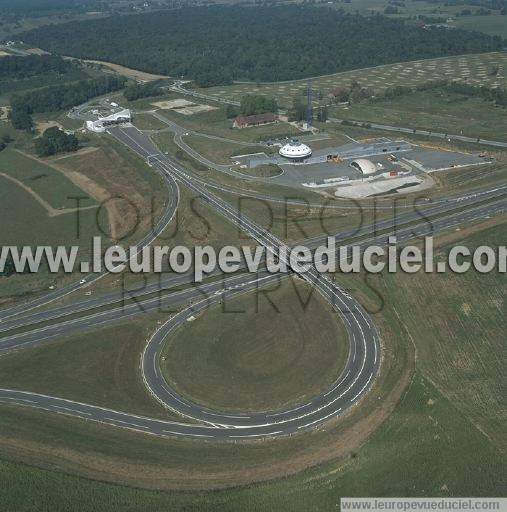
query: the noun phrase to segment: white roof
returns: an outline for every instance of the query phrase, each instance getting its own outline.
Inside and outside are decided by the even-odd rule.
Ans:
[[[131,117],[131,113],[129,109],[122,109],[122,110],[105,117],[101,117],[100,116],[99,121],[103,122],[104,121],[116,121],[123,118],[129,118]]]
[[[367,159],[360,158],[355,160],[351,162],[351,166],[359,170],[364,174],[367,175],[375,173],[377,171],[377,167],[374,163]]]
[[[309,156],[312,154],[312,150],[306,145],[296,140],[292,140],[292,141],[285,145],[279,150],[279,154],[284,157],[289,158],[304,158]]]

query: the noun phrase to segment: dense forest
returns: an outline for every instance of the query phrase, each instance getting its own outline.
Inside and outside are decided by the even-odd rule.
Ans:
[[[44,16],[75,11],[82,12],[93,10],[105,10],[107,7],[107,2],[103,0],[0,0],[0,9],[3,14],[16,14],[34,17]]]
[[[66,61],[60,57],[49,55],[30,55],[28,56],[7,56],[0,59],[0,81],[8,79],[17,80],[35,76],[49,72],[64,73],[71,69],[72,65],[69,61]]]
[[[448,55],[500,50],[504,43],[501,38],[464,30],[426,29],[416,27],[398,19],[392,19],[377,15],[365,17],[323,7],[318,8],[300,5],[286,5],[274,7],[252,7],[229,6],[198,7],[129,16],[122,16],[42,27],[22,34],[21,38],[31,44],[55,53],[69,54],[78,57],[111,61],[148,72],[193,78],[198,85],[207,86],[228,83],[234,80],[273,81],[294,79],[375,65]]]
[[[126,78],[112,76],[87,80],[75,83],[41,88],[27,93],[13,95],[11,99],[11,104],[12,110],[23,110],[31,113],[52,112],[67,109],[73,106],[81,104],[94,97],[124,88]]]

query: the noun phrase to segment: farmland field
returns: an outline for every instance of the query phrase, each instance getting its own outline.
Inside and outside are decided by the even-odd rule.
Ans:
[[[507,87],[507,54],[498,52],[492,53],[456,56],[385,65],[333,74],[328,76],[317,77],[312,81],[317,101],[321,91],[323,98],[337,87],[349,87],[352,81],[356,80],[364,87],[371,87],[376,91],[380,92],[391,86],[399,85],[412,87],[425,82],[444,79],[453,80],[466,80],[468,84]],[[301,97],[306,93],[307,85],[307,79],[286,82],[270,83],[248,83],[208,88],[199,91],[214,97],[225,98],[239,101],[244,94],[259,94],[275,98],[282,107],[289,107],[294,97]],[[490,75],[490,69],[496,65],[503,70],[497,78]]]

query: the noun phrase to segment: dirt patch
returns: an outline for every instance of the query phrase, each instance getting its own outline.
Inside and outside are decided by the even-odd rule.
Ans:
[[[113,240],[118,240],[131,231],[145,231],[151,227],[151,223],[156,212],[152,211],[152,207],[156,209],[162,204],[161,197],[164,193],[164,189],[155,190],[143,176],[140,170],[110,147],[102,147],[95,150],[82,151],[77,153],[66,155],[50,162],[54,167],[65,174],[68,178],[103,205],[109,215],[110,235]]]
[[[40,121],[36,123],[36,128],[37,132],[41,134],[45,132],[44,131],[48,129],[48,128],[57,127],[62,130],[63,130],[63,126],[59,123],[55,121],[49,120],[47,121]]]
[[[85,155],[91,153],[95,152],[99,150],[99,148],[89,146],[91,147],[86,147],[82,148],[77,151],[72,153],[68,153],[51,158],[51,162],[54,162],[77,156]]]
[[[195,104],[197,105],[193,105],[186,107],[177,109],[177,112],[182,114],[185,115],[192,115],[203,112],[206,112],[216,110],[219,108],[213,106],[201,104]]]
[[[115,240],[119,229],[123,222],[122,214],[117,208],[115,200],[110,201],[111,195],[107,190],[100,186],[90,178],[79,172],[68,169],[60,164],[56,160],[50,161],[41,159],[26,153],[20,152],[25,156],[44,164],[49,165],[56,170],[61,172],[74,184],[105,207],[108,214],[111,237]],[[69,158],[77,155],[67,155]]]
[[[100,65],[108,68],[118,73],[127,77],[136,79],[147,82],[161,79],[168,78],[167,76],[163,75],[158,75],[128,68],[124,66],[104,61],[96,60],[87,60],[75,59],[71,57],[64,57],[73,60],[81,60],[82,62]]]
[[[49,55],[49,53],[39,48],[30,48],[32,49],[27,49],[26,52],[32,55]]]
[[[186,115],[191,115],[203,112],[207,112],[209,111],[216,110],[218,108],[210,105],[202,104],[197,104],[185,99],[181,98],[177,98],[177,99],[165,101],[162,101],[151,103],[151,105],[164,110],[174,110],[181,114]]]
[[[0,50],[0,57],[3,57],[11,55],[9,53],[2,50]]]
[[[185,99],[181,98],[180,98],[168,101],[164,101],[154,102],[150,104],[161,109],[172,109],[184,107],[194,105],[194,103]]]

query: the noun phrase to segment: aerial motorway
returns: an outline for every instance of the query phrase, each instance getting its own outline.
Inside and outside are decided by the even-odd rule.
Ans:
[[[140,242],[139,249],[153,242],[157,236],[171,221],[178,207],[180,185],[195,193],[213,209],[281,259],[285,258],[290,271],[280,277],[263,270],[255,274],[241,272],[219,280],[212,280],[193,286],[177,289],[180,284],[192,284],[191,275],[171,276],[159,283],[134,292],[135,302],[123,304],[120,292],[113,292],[96,298],[40,309],[80,288],[88,286],[106,274],[91,274],[87,279],[55,291],[25,304],[16,305],[0,311],[0,353],[29,348],[59,336],[110,323],[154,310],[162,305],[177,305],[183,308],[169,316],[147,340],[141,359],[141,372],[144,383],[151,395],[166,408],[179,414],[183,420],[175,421],[151,418],[27,391],[0,389],[0,403],[31,407],[160,436],[231,440],[286,436],[316,427],[354,407],[370,391],[380,370],[382,359],[380,339],[372,318],[354,297],[312,266],[302,273],[280,249],[286,244],[271,232],[238,212],[236,208],[213,192],[217,184],[210,185],[161,152],[145,133],[132,126],[117,126],[108,130],[109,134],[142,158],[162,177],[171,195],[163,216],[153,231]],[[290,409],[267,413],[226,413],[199,406],[178,393],[168,385],[160,369],[162,350],[168,338],[191,317],[202,314],[212,305],[292,275],[301,278],[318,291],[342,320],[348,334],[349,350],[347,361],[340,375],[330,388],[308,401]],[[364,226],[359,230],[334,234],[337,241],[355,240],[363,251],[371,244],[384,245],[394,233],[400,242],[426,235],[429,224],[433,233],[506,212],[506,186],[497,186],[440,201],[426,209],[422,217],[412,212],[402,214],[394,223],[392,219]],[[324,237],[315,237],[306,241],[309,247],[317,247]],[[155,298],[151,295],[155,290],[161,294]]]

